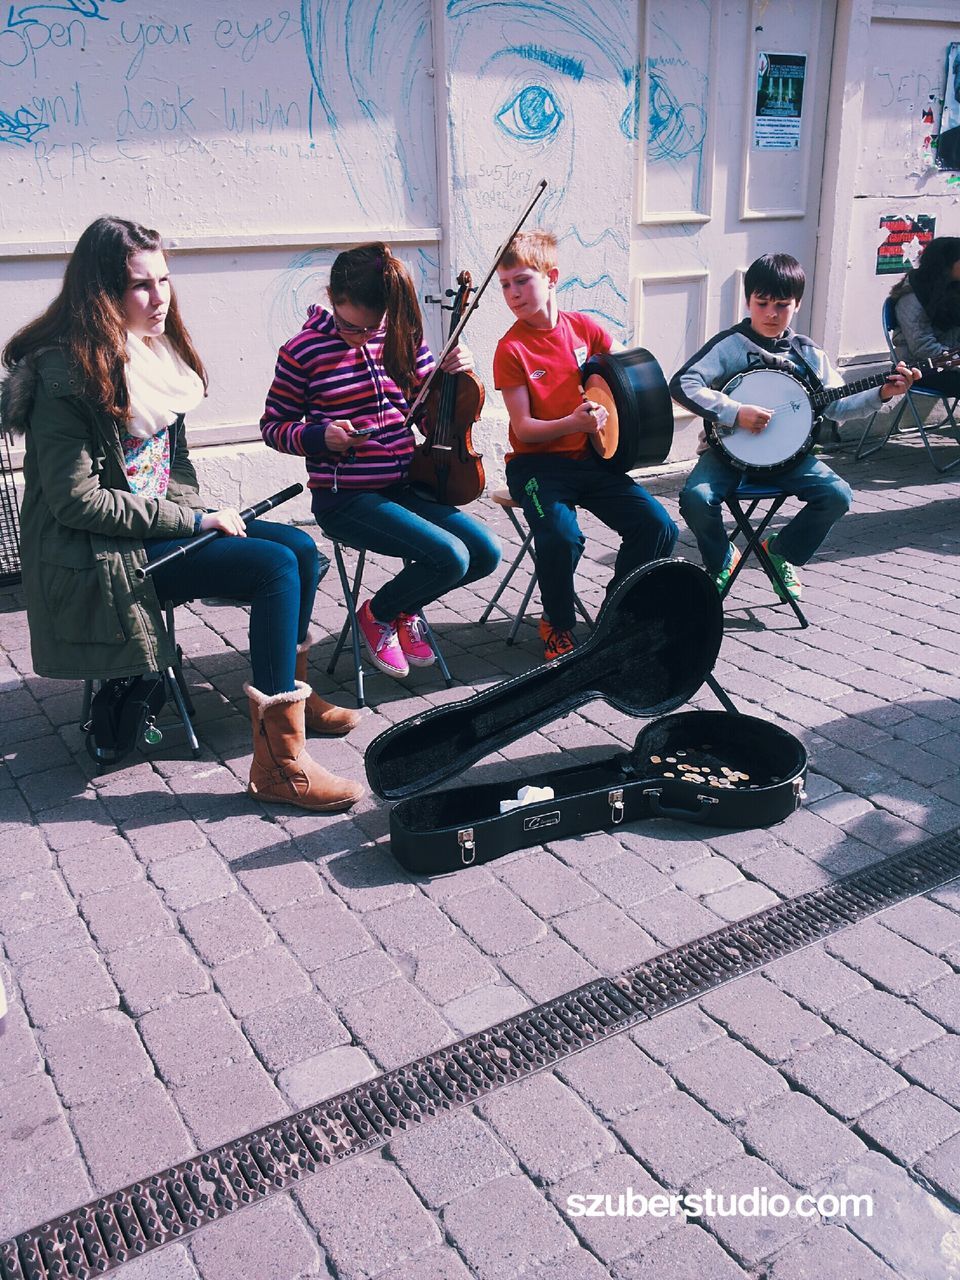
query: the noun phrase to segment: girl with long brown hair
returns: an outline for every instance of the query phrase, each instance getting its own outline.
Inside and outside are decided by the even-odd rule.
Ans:
[[[410,273],[384,242],[374,242],[340,253],[332,264],[327,307],[311,306],[302,331],[282,346],[260,426],[269,447],[305,457],[314,515],[327,536],[352,547],[406,560],[407,564],[356,611],[363,640],[374,664],[384,673],[402,679],[412,666],[430,666],[436,657],[423,632],[419,610],[455,587],[471,583],[493,572],[500,559],[499,542],[482,524],[459,509],[420,497],[406,481],[414,449],[414,435],[405,421],[418,386],[434,367],[434,358],[423,340],[422,317]],[[461,344],[450,351],[442,367],[452,373],[473,368],[472,355]]]
[[[266,520],[244,523],[235,509],[208,510],[201,499],[183,421],[205,396],[206,372],[180,316],[159,233],[124,219],[102,216],[85,229],[69,260],[60,292],[44,313],[17,332],[3,350],[2,416],[5,428],[25,433],[21,550],[33,663],[37,674],[57,678],[106,679],[165,669],[175,661],[159,601],[215,595],[250,603],[251,684],[246,686],[255,738],[249,790],[260,798],[318,811],[346,810],[363,794],[362,786],[327,772],[305,750],[305,727],[336,737],[354,727],[357,713],[322,702],[305,681],[307,630],[323,560],[304,531]],[[227,534],[141,580],[137,570],[208,529]]]

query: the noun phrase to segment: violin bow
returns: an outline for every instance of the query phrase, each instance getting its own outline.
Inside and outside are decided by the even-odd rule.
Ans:
[[[547,179],[540,179],[524,207],[521,215],[498,249],[491,266],[481,284],[473,292],[472,298],[460,319],[452,329],[436,359],[435,368],[423,383],[405,418],[404,425],[409,426],[415,415],[425,400],[443,361],[451,350],[456,346],[463,331],[482,295],[492,279],[502,258],[514,236],[518,233],[547,188]]]

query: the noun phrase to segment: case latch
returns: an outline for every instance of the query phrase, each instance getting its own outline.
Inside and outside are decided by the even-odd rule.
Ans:
[[[469,866],[475,862],[476,852],[473,827],[459,830],[457,834],[460,851],[461,861],[464,866]]]
[[[625,810],[622,788],[608,792],[608,802],[611,808],[611,816],[613,825],[617,825],[623,822]]]

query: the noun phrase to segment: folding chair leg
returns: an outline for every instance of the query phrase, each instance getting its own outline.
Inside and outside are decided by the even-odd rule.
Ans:
[[[442,652],[436,643],[431,627],[422,612],[418,615],[423,625],[428,640],[435,653],[438,665],[447,688],[451,688],[454,682],[448,668]]]
[[[526,590],[520,605],[514,617],[510,633],[506,641],[506,646],[512,646],[514,642],[522,621],[525,615],[536,584],[536,575],[535,567],[530,576]]]
[[[166,624],[168,636],[177,656],[176,664],[171,670],[175,671],[177,685],[189,716],[191,717],[196,714],[194,705],[182,673],[182,651],[176,642],[175,621],[175,606],[172,602],[168,601],[165,606]],[[192,735],[192,725],[189,731]]]
[[[83,696],[80,717],[80,724],[81,730],[85,731],[90,719],[93,694],[93,680],[85,680]]]
[[[198,758],[202,752],[190,717],[193,711],[192,702],[189,711],[182,684],[182,676],[177,667],[169,666],[164,673],[168,694],[173,700],[186,733],[193,757]]]
[[[348,577],[340,545],[335,542],[334,547],[335,558],[348,616],[342,628],[332,656],[327,668],[327,673],[332,674],[344,646],[348,630],[351,634],[355,671],[355,681],[356,699],[358,708],[364,707],[364,676],[361,657],[359,628],[356,615],[356,603],[359,593],[366,552],[360,551],[352,587]]]
[[[854,460],[864,460],[879,451],[887,442],[898,426],[906,406],[905,401],[900,404],[895,414],[890,415],[890,424],[885,433],[868,448],[864,448],[865,443],[880,411],[875,412],[867,422],[854,455]]]
[[[769,580],[777,584],[784,599],[796,616],[802,630],[810,625],[798,603],[790,594],[782,577],[762,544],[763,534],[787,495],[779,501],[774,501],[759,524],[754,528],[750,527],[749,520],[758,505],[759,499],[753,500],[745,514],[737,497],[730,495],[728,505],[739,530],[747,540],[741,559],[729,578],[721,595],[721,600],[725,598],[737,575],[752,551],[760,562]]]
[[[524,618],[536,584],[536,555],[533,545],[533,531],[521,525],[512,507],[504,507],[506,513],[520,539],[520,548],[480,618],[481,625],[488,620],[495,607],[508,618],[512,616],[512,626],[506,642],[507,646],[512,646]],[[531,574],[522,600],[515,614],[511,615],[510,611],[498,601],[528,554],[531,561]],[[578,595],[574,591],[574,607],[589,629],[594,627],[594,620]]]
[[[960,452],[957,452],[951,461],[942,465],[938,462],[935,451],[928,438],[928,430],[922,421],[908,392],[903,399],[910,405],[921,439],[930,461],[936,471],[941,474],[949,472],[960,463]],[[958,424],[954,416],[954,412],[960,397],[956,398],[952,406],[944,394],[942,401],[945,408],[950,429],[957,430]]]
[[[751,553],[757,552],[764,533],[783,501],[774,501],[756,528],[752,527],[749,522],[760,500],[754,498],[745,513],[739,501],[734,495],[728,499],[728,505],[739,531],[746,541],[741,557],[727,581],[721,593],[721,601],[725,600],[734,583],[747,562]]]
[[[592,629],[594,625],[594,620],[589,613],[583,604],[578,594],[574,592],[574,602],[575,608],[589,628]]]
[[[520,566],[530,547],[532,540],[532,533],[527,533],[523,539],[520,549],[500,583],[494,595],[491,599],[480,618],[481,625],[487,621],[493,609],[497,607],[506,615],[510,616],[509,611],[499,603],[500,598]],[[532,586],[529,591],[532,593]]]

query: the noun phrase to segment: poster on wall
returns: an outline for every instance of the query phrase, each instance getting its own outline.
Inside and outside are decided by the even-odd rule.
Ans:
[[[880,217],[879,228],[886,235],[878,247],[875,274],[901,274],[911,267],[915,266],[925,245],[934,238],[936,219],[932,216],[921,214],[915,218],[905,215],[889,215]]]
[[[936,140],[936,163],[941,169],[960,170],[960,43],[952,43],[947,47],[946,70],[946,80],[942,113],[939,134]]]
[[[756,102],[753,135],[753,148],[768,150],[797,150],[799,146],[803,96],[806,68],[806,55],[774,52],[769,53],[759,52],[758,56]]]

